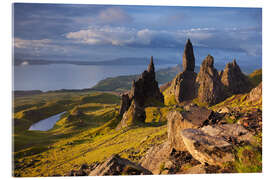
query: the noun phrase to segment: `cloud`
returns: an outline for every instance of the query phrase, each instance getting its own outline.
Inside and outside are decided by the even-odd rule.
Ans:
[[[14,47],[17,48],[28,48],[32,47],[33,48],[43,48],[48,46],[51,42],[51,40],[49,39],[33,40],[26,40],[18,38],[14,38]]]
[[[33,55],[38,56],[42,55],[40,54],[53,53],[66,53],[67,51],[66,47],[56,44],[50,39],[29,40],[18,38],[14,38],[14,48],[22,52],[27,51]]]
[[[142,47],[182,47],[185,42],[187,38],[190,38],[194,46],[201,47],[225,49],[229,49],[237,51],[243,51],[250,55],[259,54],[256,52],[260,52],[260,48],[258,45],[262,42],[257,38],[260,36],[257,29],[251,28],[244,28],[246,29],[236,28],[219,29],[213,28],[195,28],[180,30],[155,30],[146,28],[142,29],[129,28],[125,27],[118,27],[106,26],[102,27],[98,26],[92,26],[87,29],[68,33],[64,36],[68,39],[76,43],[82,44],[95,45],[125,46]]]
[[[110,24],[111,23],[115,23],[117,24],[131,22],[132,20],[132,18],[124,11],[121,8],[117,7],[110,7],[112,8],[108,8],[100,12],[100,14],[98,16],[98,20],[102,21],[102,23]]]

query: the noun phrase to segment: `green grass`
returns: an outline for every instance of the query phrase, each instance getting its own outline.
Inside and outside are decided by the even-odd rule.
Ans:
[[[256,70],[250,74],[248,75],[250,76],[248,76],[253,86],[254,87],[255,87],[260,84],[260,83],[262,80],[262,69],[257,69],[259,70]]]
[[[14,131],[13,137],[14,149],[13,153],[15,166],[14,175],[26,177],[37,176],[51,176],[55,174],[63,175],[83,164],[88,164],[98,161],[103,161],[113,154],[120,154],[120,156],[136,162],[142,157],[153,144],[159,144],[164,142],[167,137],[167,128],[165,124],[154,121],[145,124],[135,125],[129,128],[118,130],[114,130],[121,120],[118,114],[119,106],[119,98],[112,94],[94,92],[80,95],[62,94],[54,94],[56,98],[52,98],[52,94],[47,94],[48,98],[52,100],[52,104],[46,101],[45,106],[30,108],[19,111],[14,114],[18,119],[19,122],[23,121],[26,116],[23,112],[31,110],[38,110],[43,113],[47,109],[53,109],[59,106],[61,107],[67,105],[66,113],[62,115],[60,120],[56,123],[53,129],[44,132],[40,131],[29,131],[23,128],[19,131]],[[22,102],[34,104],[40,100],[40,97],[26,97],[17,98],[16,104],[22,105]],[[152,107],[159,108],[160,113],[165,115],[168,110],[164,107]],[[33,115],[34,121],[29,115],[28,126],[37,119]],[[15,123],[16,128],[21,128],[24,124]],[[67,96],[69,101],[64,101]],[[43,93],[41,96],[45,97]]]

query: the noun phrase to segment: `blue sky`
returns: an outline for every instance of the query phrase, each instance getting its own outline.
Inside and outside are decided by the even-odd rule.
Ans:
[[[81,5],[55,4],[26,4],[18,3],[14,5],[14,48],[15,58],[45,59],[52,60],[86,60],[90,61],[107,60],[122,57],[143,57],[153,55],[165,59],[173,61],[181,56],[186,39],[190,38],[195,48],[200,52],[229,53],[226,57],[231,57],[235,52],[242,55],[237,55],[238,58],[242,57],[243,63],[247,58],[251,64],[255,62],[261,64],[262,24],[262,12],[260,8],[226,8],[202,7],[138,6]]]

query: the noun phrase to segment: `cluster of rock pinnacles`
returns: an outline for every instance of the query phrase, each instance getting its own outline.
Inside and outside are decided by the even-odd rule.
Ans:
[[[184,49],[182,67],[183,65],[183,71],[178,74],[172,81],[170,87],[169,94],[173,96],[178,104],[179,103],[192,100],[197,98],[199,102],[211,105],[217,104],[233,94],[248,92],[252,86],[246,76],[242,73],[240,68],[234,60],[226,65],[225,69],[220,72],[217,71],[214,66],[214,59],[210,54],[205,58],[201,64],[199,73],[194,72],[195,66],[195,60],[192,43],[188,38]],[[151,103],[156,102],[164,103],[164,99],[163,95],[160,91],[158,84],[155,78],[155,70],[152,56],[147,70],[143,72],[138,80],[133,81],[131,89],[128,93],[122,94],[121,106],[119,112],[122,120],[118,126],[118,128],[127,127],[127,126],[137,122],[144,122],[146,117],[144,108],[151,105]]]

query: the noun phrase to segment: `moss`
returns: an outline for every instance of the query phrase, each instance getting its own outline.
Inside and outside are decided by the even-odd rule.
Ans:
[[[263,172],[262,171],[262,153],[260,148],[249,145],[247,145],[237,149],[237,158],[235,162],[234,163],[235,169],[236,167],[237,172],[242,173]]]
[[[176,98],[175,100],[175,95],[171,93],[170,92],[170,87],[169,87],[164,91],[163,92],[164,100],[164,104],[168,106],[171,105],[176,105],[177,103]]]

